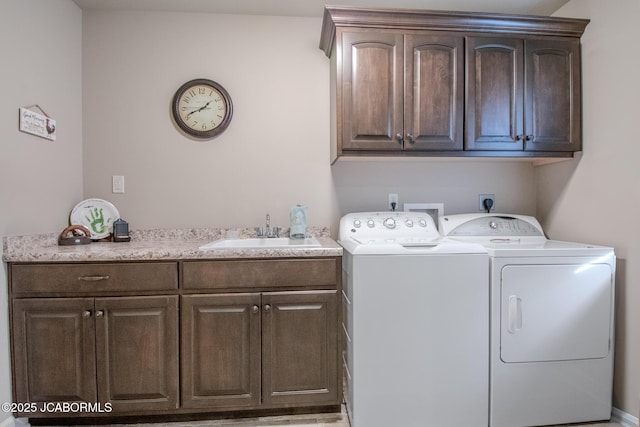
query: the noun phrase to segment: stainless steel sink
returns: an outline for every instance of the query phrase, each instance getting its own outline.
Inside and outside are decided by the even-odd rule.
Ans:
[[[199,247],[200,250],[231,249],[272,248],[275,249],[279,248],[283,249],[292,248],[312,248],[321,247],[321,245],[315,237],[303,239],[277,238],[258,238],[236,239],[223,239],[214,241]]]

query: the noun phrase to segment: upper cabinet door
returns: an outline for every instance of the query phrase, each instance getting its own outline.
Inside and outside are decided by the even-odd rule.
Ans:
[[[523,40],[503,37],[467,37],[466,56],[466,101],[465,150],[523,150],[523,122]]]
[[[342,116],[342,150],[367,150],[398,151],[402,149],[401,139],[396,136],[403,133],[403,38],[402,34],[382,32],[368,32],[343,32],[342,52],[343,70],[342,108],[344,109]]]
[[[434,34],[413,34],[405,36],[406,68],[404,146],[404,150],[463,150],[463,110],[464,100],[463,95],[464,73],[463,60],[464,38],[461,36]]]
[[[525,104],[525,151],[581,151],[581,92],[580,49],[579,40],[525,40],[525,63],[526,81]]]

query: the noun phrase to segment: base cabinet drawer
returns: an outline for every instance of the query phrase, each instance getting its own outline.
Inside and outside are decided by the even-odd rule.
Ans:
[[[194,261],[182,262],[182,287],[187,290],[205,290],[212,291],[219,290],[223,292],[231,290],[254,290],[258,288],[280,289],[291,288],[335,289],[338,282],[337,274],[340,270],[340,262],[335,258],[324,258],[320,259],[288,259],[266,260],[232,260]]]
[[[13,340],[14,394],[16,402],[42,403],[49,402],[77,402],[100,403],[113,414],[152,410],[176,409],[178,405],[178,295],[169,296],[94,298],[42,298],[14,299],[12,308],[13,316],[12,328]],[[18,414],[22,416],[51,416],[51,413],[30,413]]]
[[[73,295],[114,292],[136,292],[178,290],[178,270],[176,262],[153,262],[151,263],[98,263],[76,264],[15,264],[11,266],[11,287],[14,295],[32,294],[45,295],[51,295],[68,294]]]

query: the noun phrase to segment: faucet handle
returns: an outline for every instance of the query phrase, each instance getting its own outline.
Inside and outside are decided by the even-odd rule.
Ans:
[[[258,237],[263,237],[264,235],[264,231],[263,227],[256,227],[254,228],[256,232]]]
[[[272,228],[273,232],[272,233],[274,237],[281,237],[279,236],[281,229],[281,227],[275,226]]]

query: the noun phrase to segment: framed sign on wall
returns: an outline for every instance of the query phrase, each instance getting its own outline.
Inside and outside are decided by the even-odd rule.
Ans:
[[[32,105],[27,107],[19,108],[19,130],[23,132],[54,141],[56,140],[56,121],[52,118],[38,105]],[[42,114],[33,110],[37,108]]]

